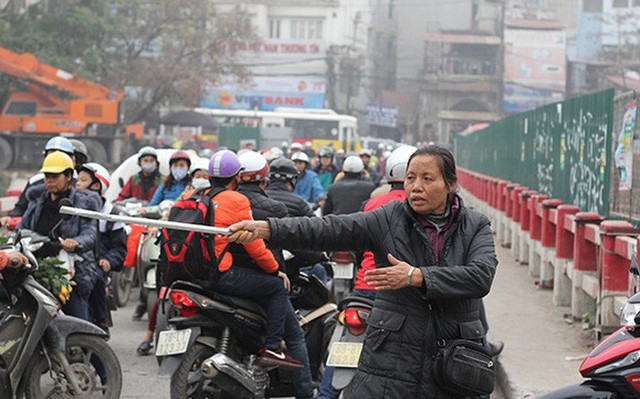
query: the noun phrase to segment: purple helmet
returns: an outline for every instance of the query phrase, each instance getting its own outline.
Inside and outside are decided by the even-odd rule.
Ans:
[[[229,150],[222,150],[216,152],[211,158],[209,164],[209,176],[214,177],[225,178],[232,177],[238,174],[243,168],[237,155],[233,152]]]

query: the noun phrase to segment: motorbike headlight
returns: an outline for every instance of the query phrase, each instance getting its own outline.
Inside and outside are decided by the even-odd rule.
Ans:
[[[32,252],[34,252],[41,248],[44,244],[43,242],[37,242],[39,243],[34,243],[27,245],[27,249]]]
[[[612,363],[606,365],[602,367],[595,370],[596,375],[630,366],[631,365],[636,363],[640,358],[640,351],[635,351],[628,354],[628,355],[621,359]]]
[[[627,302],[623,307],[621,311],[620,320],[620,325],[628,327],[634,327],[638,324],[635,321],[636,316],[640,311],[640,303]]]

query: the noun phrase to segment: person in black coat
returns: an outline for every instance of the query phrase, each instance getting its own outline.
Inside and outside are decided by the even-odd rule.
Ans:
[[[360,158],[356,156],[348,156],[343,164],[344,177],[329,188],[326,198],[322,207],[322,215],[335,214],[348,214],[357,212],[362,210],[363,203],[369,200],[371,192],[375,189],[374,185],[371,181],[362,179],[362,173],[364,169],[364,165]]]
[[[299,216],[316,217],[307,202],[297,195],[293,193],[294,183],[294,179],[298,176],[298,171],[293,161],[286,158],[278,158],[273,160],[269,167],[269,182],[265,192],[269,197],[285,205],[287,209],[287,216]],[[295,280],[298,275],[298,271],[302,268],[307,268],[312,265],[311,269],[303,269],[312,274],[316,274],[325,284],[328,281],[327,270],[317,264],[328,261],[327,256],[322,252],[301,249],[294,251],[294,257],[287,261],[287,274],[291,280]]]
[[[463,338],[485,344],[486,332],[480,317],[482,298],[489,293],[498,264],[490,222],[485,215],[464,206],[462,199],[456,192],[457,179],[454,156],[443,147],[431,146],[417,150],[409,159],[404,186],[407,197],[404,202],[392,202],[375,210],[346,215],[331,215],[321,218],[289,218],[264,221],[243,221],[230,226],[229,241],[243,243],[259,238],[268,239],[271,245],[331,250],[369,250],[373,251],[376,268],[366,272],[365,280],[377,290],[375,305],[370,315],[357,371],[345,395],[352,398],[454,398],[459,396],[448,391],[449,387],[438,385],[434,378],[434,361],[440,338],[447,341]],[[439,333],[435,329],[436,317]]]
[[[114,223],[102,220],[98,222],[98,233],[96,251],[96,256],[98,260],[98,278],[89,298],[89,304],[92,317],[96,325],[108,332],[111,323],[107,316],[107,304],[106,287],[110,272],[118,272],[122,270],[127,250],[127,235],[123,223]],[[96,163],[89,163],[78,166],[78,180],[75,187],[79,190],[88,190],[96,193],[100,196],[102,213],[109,214],[113,213],[113,206],[104,196],[109,186],[110,175],[104,167]]]
[[[238,158],[244,168],[240,175],[240,183],[236,191],[246,196],[250,201],[252,215],[255,220],[266,220],[270,217],[283,218],[287,216],[287,209],[285,205],[267,196],[264,190],[267,181],[268,163],[262,155],[253,151],[242,153]],[[306,399],[314,399],[314,383],[312,377],[308,352],[303,332],[298,322],[293,306],[289,300],[287,305],[284,333],[284,339],[287,344],[287,348],[290,354],[304,365],[304,369],[297,371],[292,371],[293,375],[292,381],[297,398]],[[254,265],[255,263],[242,245],[230,244],[229,249],[233,256],[234,262],[241,266]],[[282,251],[269,248],[280,265],[280,270],[286,273],[286,266]]]

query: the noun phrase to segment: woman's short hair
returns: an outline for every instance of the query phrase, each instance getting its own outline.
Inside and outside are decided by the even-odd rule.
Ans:
[[[407,164],[407,168],[415,157],[423,155],[427,155],[432,156],[438,159],[440,170],[446,183],[452,185],[457,182],[456,166],[453,154],[446,148],[436,145],[432,145],[420,148],[411,155]]]

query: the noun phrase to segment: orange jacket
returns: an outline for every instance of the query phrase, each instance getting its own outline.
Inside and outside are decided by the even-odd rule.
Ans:
[[[247,197],[235,191],[229,190],[225,190],[216,195],[213,199],[216,204],[214,218],[214,225],[217,227],[226,228],[235,223],[240,221],[253,219],[251,212],[250,203]],[[267,273],[275,273],[278,269],[278,264],[272,253],[267,248],[263,240],[260,239],[244,245],[245,250],[256,262],[261,269]],[[233,257],[228,251],[219,264],[219,271],[224,272],[231,268],[233,261]],[[216,257],[219,257],[227,244],[227,239],[216,239],[215,248]]]
[[[0,251],[0,270],[2,270],[9,264],[10,260],[7,252],[5,251]]]

